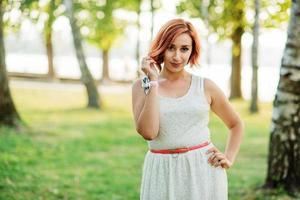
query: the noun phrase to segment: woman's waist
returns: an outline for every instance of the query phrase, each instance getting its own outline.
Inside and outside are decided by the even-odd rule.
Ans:
[[[156,150],[163,149],[171,149],[184,148],[188,148],[210,140],[210,135],[206,134],[204,135],[197,135],[193,137],[157,137],[156,139],[149,141],[148,140],[148,145],[149,149],[158,149]]]
[[[149,148],[150,152],[154,153],[163,154],[173,154],[184,153],[195,150],[201,149],[206,147],[210,145],[211,145],[211,141],[207,140],[208,141],[204,141],[196,145],[191,146],[187,147],[176,148],[174,149],[150,149]]]

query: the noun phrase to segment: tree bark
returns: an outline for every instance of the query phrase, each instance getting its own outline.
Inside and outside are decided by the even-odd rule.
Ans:
[[[211,57],[210,59],[211,51],[211,45],[209,40],[210,34],[211,36],[211,31],[209,25],[210,18],[208,8],[209,10],[209,0],[204,0],[199,2],[199,7],[201,14],[202,12],[203,17],[203,21],[205,25],[208,29],[208,32],[206,36],[205,35],[206,45],[206,50],[205,48],[206,55],[206,59],[207,65],[210,65],[211,63]]]
[[[277,188],[282,187],[292,194],[300,190],[300,172],[299,168],[300,164],[300,0],[295,0],[292,2],[291,13],[291,17],[289,23],[287,40],[281,64],[280,77],[274,102],[273,103],[273,111],[271,125],[267,175],[265,185],[268,188]]]
[[[244,30],[242,26],[238,27],[237,27],[233,34],[231,39],[232,39],[233,44],[232,47],[232,63],[231,80],[230,89],[231,87],[230,94],[230,99],[238,98],[242,98],[241,85],[241,62],[242,48],[241,39],[244,32]]]
[[[52,31],[48,33],[46,37],[46,48],[47,52],[48,66],[48,78],[52,80],[55,78],[55,73],[53,59],[53,53],[52,36]]]
[[[76,20],[73,13],[73,1],[71,0],[65,0],[65,3],[70,23],[72,32],[73,38],[77,60],[78,60],[81,72],[81,79],[86,88],[87,93],[88,97],[88,107],[101,108],[100,99],[96,85],[86,63],[80,36],[79,28],[77,27]]]
[[[150,4],[151,14],[151,42],[152,42],[154,34],[154,16],[155,12],[154,3],[153,1],[155,0],[150,0]]]
[[[4,2],[0,1],[0,126],[5,125],[13,127],[18,127],[19,123],[21,120],[19,115],[16,109],[10,92],[7,74],[6,68],[5,57],[5,52],[3,28],[4,27],[3,22],[3,3]]]
[[[102,62],[103,60],[102,67],[102,83],[108,83],[110,81],[109,70],[109,50],[102,50]]]
[[[52,26],[54,19],[54,14],[53,14],[55,7],[55,3],[54,1],[50,1],[49,4],[48,12],[49,18],[46,23],[45,32],[46,47],[48,62],[48,78],[52,80],[55,78],[55,74],[53,58],[54,57],[53,53],[52,36]]]
[[[252,72],[251,91],[251,95],[250,112],[253,113],[257,113],[258,111],[258,104],[257,106],[258,98],[258,55],[259,35],[259,16],[260,0],[255,0],[255,19],[253,29],[253,35],[252,54]]]

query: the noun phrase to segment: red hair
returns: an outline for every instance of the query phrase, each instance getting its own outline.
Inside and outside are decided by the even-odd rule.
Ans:
[[[187,33],[192,39],[192,51],[189,59],[189,63],[193,66],[198,64],[198,60],[200,56],[200,40],[198,36],[197,32],[193,25],[189,22],[182,19],[173,19],[164,24],[156,36],[151,45],[149,56],[153,59],[159,64],[160,69],[161,71],[161,67],[160,64],[163,63],[163,57],[164,53],[169,46],[175,39],[178,36],[184,33]]]

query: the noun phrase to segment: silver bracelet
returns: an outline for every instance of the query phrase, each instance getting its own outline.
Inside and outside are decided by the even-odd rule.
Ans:
[[[142,80],[142,88],[144,89],[144,93],[147,95],[152,86],[157,85],[158,81],[149,81],[151,80],[147,77],[149,76],[144,76]]]

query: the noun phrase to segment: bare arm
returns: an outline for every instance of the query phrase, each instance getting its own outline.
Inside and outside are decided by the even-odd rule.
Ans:
[[[157,86],[153,86],[150,90],[148,94],[146,96],[141,86],[141,80],[137,80],[133,85],[132,90],[132,103],[134,119],[136,127],[137,132],[141,135],[147,140],[151,140],[155,138],[158,134],[159,126],[159,105],[157,95],[157,90],[158,90]]]
[[[228,99],[218,87],[215,83],[207,79],[205,81],[205,90],[210,98],[211,110],[225,123],[229,130],[229,135],[225,151],[223,155],[217,149],[210,151],[215,153],[210,160],[212,164],[216,166],[221,165],[221,166],[225,165],[225,168],[229,168],[234,162],[237,154],[239,150],[243,135],[244,130],[244,126],[240,118],[236,112],[231,105]],[[219,164],[217,163],[219,160]]]
[[[144,92],[143,88],[141,88],[141,80],[137,80],[133,85],[132,90],[132,106],[135,124],[137,132],[141,135],[147,140],[153,140],[158,135],[159,127],[159,105],[157,96],[158,90],[158,85],[152,86],[150,90],[147,95]],[[155,62],[152,58],[148,57],[144,57],[142,61],[142,68],[143,72],[149,76],[150,80],[155,81],[158,79],[158,72],[155,66]]]

